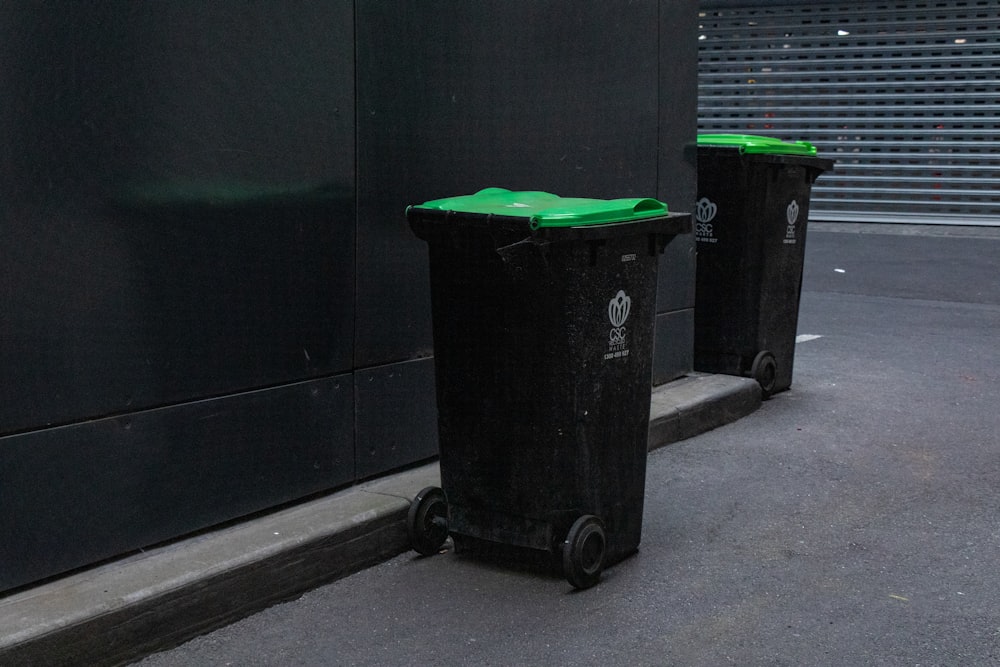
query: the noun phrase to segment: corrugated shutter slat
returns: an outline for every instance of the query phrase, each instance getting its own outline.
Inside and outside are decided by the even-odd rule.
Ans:
[[[764,134],[788,140],[804,139],[816,144],[821,155],[838,160],[834,171],[822,177],[813,189],[811,219],[1000,225],[1000,4],[995,0],[963,0],[785,4],[765,3],[746,7],[707,0],[700,11],[699,132]]]

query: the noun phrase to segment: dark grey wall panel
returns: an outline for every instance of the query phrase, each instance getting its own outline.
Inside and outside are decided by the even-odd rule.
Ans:
[[[291,500],[353,480],[353,419],[352,378],[346,375],[95,421],[0,438],[0,575],[0,591]]]
[[[438,439],[433,360],[428,358],[359,370],[355,375],[357,430],[356,457],[357,479],[364,479],[438,454]]]
[[[682,376],[693,368],[693,341],[694,309],[685,309],[657,315],[654,343],[653,385],[663,384]]]
[[[0,286],[0,434],[351,370],[354,320],[354,223],[353,20],[351,2],[306,4],[296,8],[229,2],[175,2],[144,5],[115,1],[103,3],[4,4],[0,11],[0,57],[5,104],[0,105]]]
[[[658,196],[674,211],[692,211],[697,192],[696,152],[694,148],[697,132],[697,50],[698,0],[663,0],[660,4],[659,27],[659,124]],[[658,288],[656,349],[653,370],[654,384],[660,384],[690,371],[692,367],[693,323],[690,313],[676,317],[664,317],[666,313],[685,312],[695,306],[694,282],[696,254],[694,234],[675,237],[661,259]]]
[[[693,307],[695,299],[695,274],[696,250],[693,234],[678,235],[670,241],[661,257],[658,276],[657,313],[664,313]]]
[[[660,28],[659,71],[659,126],[658,196],[674,211],[691,211],[697,194],[696,143],[698,122],[697,107],[698,63],[698,2],[694,0],[662,0],[659,23]],[[689,240],[693,244],[693,234]]]
[[[530,0],[490,3],[359,0],[358,4],[359,270],[358,366],[416,357],[431,349],[425,249],[405,227],[404,206],[438,197],[473,192],[488,186],[550,191],[560,195],[604,197],[649,196],[657,191],[658,5],[654,0],[626,4],[573,0],[541,3]]]
[[[0,227],[1,281],[10,288],[0,291],[0,319],[3,323],[0,350],[0,433],[8,433],[279,383],[350,369],[349,351],[352,334],[353,247],[342,246],[329,217],[334,203],[250,204],[226,210],[205,206],[169,213],[152,210],[77,218],[67,210],[52,218],[18,218]],[[352,208],[349,203],[338,202],[339,210]],[[349,240],[352,227],[343,227]]]

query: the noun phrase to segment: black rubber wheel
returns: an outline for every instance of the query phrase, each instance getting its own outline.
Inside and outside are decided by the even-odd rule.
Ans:
[[[603,570],[606,547],[606,538],[603,523],[599,518],[593,515],[583,515],[576,520],[570,529],[563,545],[563,568],[566,579],[577,589],[585,589],[594,586],[599,580]]]
[[[761,351],[756,356],[751,367],[751,375],[758,383],[761,387],[764,399],[768,397],[774,392],[776,380],[776,362],[773,354],[767,351]]]
[[[446,496],[441,488],[435,487],[427,487],[417,494],[412,502],[408,513],[407,526],[411,547],[421,555],[431,555],[438,552],[448,537],[448,513]]]

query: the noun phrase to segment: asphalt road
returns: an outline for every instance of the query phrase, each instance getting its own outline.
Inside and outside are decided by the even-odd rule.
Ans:
[[[810,233],[793,386],[741,421],[654,452],[649,459],[643,541],[639,554],[608,570],[597,588],[575,593],[564,580],[447,553],[423,559],[409,553],[141,662],[145,665],[707,665],[1000,665],[1000,325],[1000,233],[921,230],[815,226]]]

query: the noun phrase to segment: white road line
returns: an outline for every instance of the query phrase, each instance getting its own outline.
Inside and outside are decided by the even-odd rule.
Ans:
[[[796,343],[806,342],[821,338],[824,336],[820,335],[806,334],[801,334],[796,336]]]

